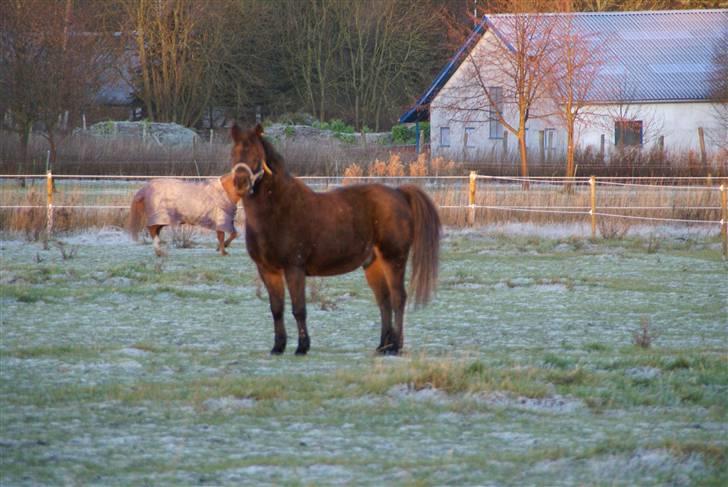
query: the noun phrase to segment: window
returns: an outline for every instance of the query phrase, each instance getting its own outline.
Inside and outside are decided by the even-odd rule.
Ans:
[[[450,128],[448,127],[440,127],[440,146],[443,147],[449,147],[450,145]]]
[[[503,114],[503,91],[502,87],[489,87],[488,90],[491,96],[493,103],[489,109],[489,137],[492,139],[499,139],[503,138],[503,127],[499,121],[498,113]]]
[[[636,120],[617,120],[615,123],[615,130],[614,135],[615,145],[620,147],[625,146],[641,146],[643,142],[643,125],[642,121]]]
[[[475,127],[466,127],[464,133],[464,148],[476,148],[475,139]]]
[[[556,130],[552,128],[544,128],[544,156],[546,161],[554,161],[556,153],[555,138]]]

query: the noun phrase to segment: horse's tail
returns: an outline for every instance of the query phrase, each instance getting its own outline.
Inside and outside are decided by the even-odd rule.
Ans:
[[[441,223],[436,206],[425,192],[417,186],[411,185],[405,185],[397,188],[406,198],[412,211],[414,222],[414,234],[412,246],[412,270],[410,278],[409,293],[414,296],[416,306],[427,304],[435,290],[437,282],[439,262],[439,244],[441,233]]]
[[[146,185],[136,193],[132,200],[130,209],[130,213],[128,229],[131,236],[134,241],[138,241],[138,236],[144,225],[145,208],[144,204]]]

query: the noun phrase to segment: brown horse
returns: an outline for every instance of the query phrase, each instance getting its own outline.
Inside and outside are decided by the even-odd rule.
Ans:
[[[145,216],[148,230],[153,240],[155,252],[159,256],[166,254],[161,245],[160,235],[161,229],[168,225],[190,224],[202,226],[217,231],[218,251],[223,255],[227,255],[226,249],[238,235],[234,225],[235,214],[240,197],[234,185],[235,170],[217,179],[201,183],[169,179],[161,179],[153,180],[143,186],[134,196],[131,206],[129,228],[132,237],[135,241],[144,225]],[[225,240],[225,232],[229,232],[229,237]]]
[[[311,345],[306,322],[305,276],[327,276],[346,273],[363,266],[367,281],[374,293],[381,314],[381,339],[377,350],[381,353],[396,354],[402,349],[404,339],[403,320],[407,293],[405,289],[405,268],[412,249],[412,269],[410,285],[416,304],[426,304],[434,291],[437,278],[441,226],[436,207],[425,193],[417,186],[407,185],[395,189],[379,184],[354,185],[324,193],[316,193],[286,171],[283,159],[263,137],[261,125],[245,132],[236,125],[232,128],[233,146],[231,156],[235,169],[234,184],[243,201],[246,215],[246,247],[269,294],[270,307],[274,322],[275,339],[272,354],[283,354],[287,339],[283,318],[285,286],[288,287],[298,331],[297,355],[306,354]]]

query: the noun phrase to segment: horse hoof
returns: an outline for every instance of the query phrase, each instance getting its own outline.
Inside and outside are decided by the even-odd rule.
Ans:
[[[271,355],[282,355],[284,352],[284,348],[274,347],[270,352]]]
[[[377,354],[383,355],[394,356],[399,355],[399,348],[394,346],[393,344],[389,344],[387,345],[381,346],[376,349]]]
[[[306,354],[310,348],[310,339],[308,336],[300,338],[299,337],[299,341],[297,349],[295,353],[297,355],[306,355]]]

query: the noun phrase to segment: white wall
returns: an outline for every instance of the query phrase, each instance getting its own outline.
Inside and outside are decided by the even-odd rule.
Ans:
[[[656,144],[660,136],[664,137],[665,150],[677,152],[692,150],[699,151],[698,127],[703,127],[707,152],[717,154],[721,147],[725,147],[728,140],[725,128],[721,130],[717,119],[714,105],[706,102],[665,102],[655,103],[634,104],[629,106],[629,118],[643,120],[644,148],[649,149]],[[590,107],[589,111],[599,116],[588,125],[580,130],[579,143],[582,147],[590,146],[595,150],[599,149],[601,134],[605,134],[607,150],[614,145],[613,115],[619,111],[618,105]]]
[[[631,105],[632,119],[643,121],[643,149],[649,149],[656,145],[660,136],[664,137],[664,148],[670,152],[700,151],[698,127],[703,127],[708,158],[718,157],[721,149],[728,147],[728,135],[725,128],[720,129],[713,104],[702,102],[688,103],[656,103]],[[458,160],[495,160],[502,156],[503,140],[489,138],[489,121],[473,119],[466,121],[453,115],[451,110],[439,108],[434,103],[431,108],[431,147],[433,156],[441,156]],[[617,105],[602,105],[588,109],[596,115],[591,115],[585,125],[577,128],[577,147],[584,149],[590,147],[593,152],[599,153],[602,133],[605,137],[605,151],[609,154],[614,148],[614,116],[621,108]],[[527,143],[532,154],[536,154],[540,149],[539,131],[546,129],[555,129],[554,146],[560,157],[565,152],[566,134],[559,121],[554,119],[530,120],[527,125]],[[440,127],[450,127],[450,147],[441,147],[440,142]],[[472,149],[464,146],[465,127],[473,127],[475,136],[470,138],[468,145],[476,145]],[[512,134],[508,134],[508,146],[511,151],[517,151],[517,141]]]

